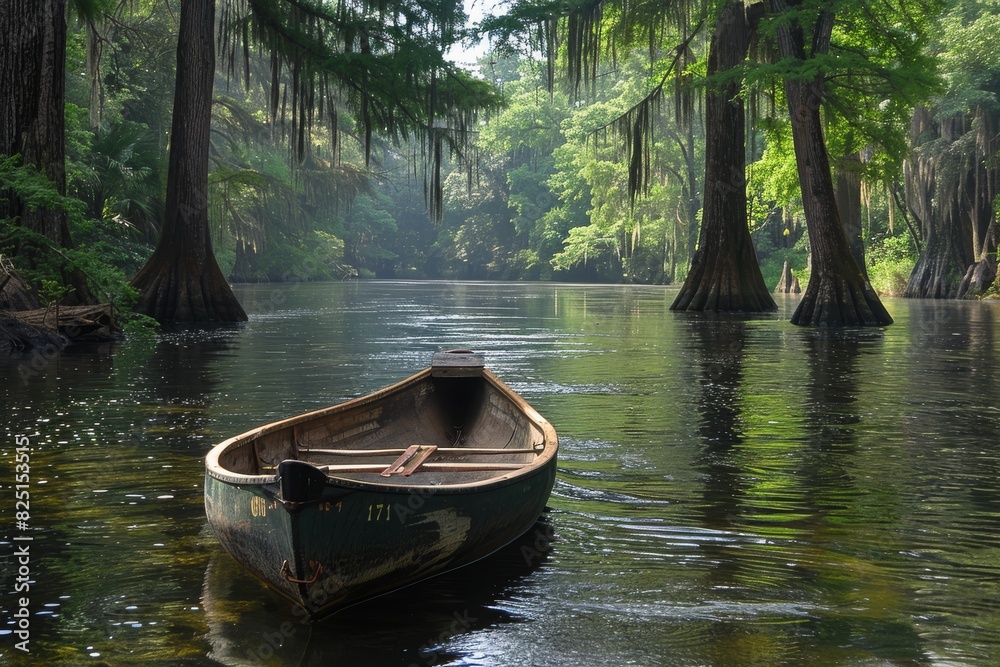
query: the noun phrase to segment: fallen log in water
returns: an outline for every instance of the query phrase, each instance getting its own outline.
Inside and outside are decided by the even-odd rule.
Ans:
[[[66,346],[69,341],[67,337],[54,330],[46,329],[24,323],[13,317],[11,313],[0,312],[0,353],[20,351],[34,349],[60,349]]]
[[[23,311],[8,311],[0,314],[0,333],[9,340],[9,349],[24,349],[49,345],[63,346],[68,342],[96,342],[116,340],[120,330],[115,320],[113,306],[109,304],[80,306],[51,306],[47,308]]]

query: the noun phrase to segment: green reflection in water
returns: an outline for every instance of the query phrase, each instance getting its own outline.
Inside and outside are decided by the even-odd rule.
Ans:
[[[358,283],[329,285],[242,286],[252,321],[237,329],[166,334],[154,343],[131,341],[116,351],[69,351],[26,378],[24,358],[0,361],[6,432],[0,447],[0,485],[9,490],[14,436],[31,435],[33,542],[32,650],[28,659],[0,643],[0,662],[15,664],[590,665],[997,664],[1000,584],[1000,455],[992,435],[999,429],[995,304],[889,303],[897,324],[880,331],[816,332],[788,326],[787,313],[761,318],[694,317],[668,312],[673,294],[660,288],[428,283]],[[291,609],[232,563],[204,525],[201,494],[202,458],[213,442],[261,423],[363,394],[415,371],[438,349],[469,346],[486,352],[490,366],[554,423],[561,437],[560,472],[544,531],[469,570],[448,575],[311,627],[295,625]],[[13,611],[9,560],[3,574],[2,618]],[[13,532],[11,501],[0,503],[7,552]]]

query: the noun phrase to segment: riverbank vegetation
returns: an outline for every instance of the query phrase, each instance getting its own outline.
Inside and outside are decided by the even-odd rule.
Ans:
[[[448,3],[255,0],[74,0],[42,0],[0,14],[0,27],[11,37],[0,50],[0,89],[5,99],[0,134],[0,251],[33,289],[37,305],[111,302],[162,321],[238,321],[246,317],[227,283],[382,278],[631,282],[681,286],[675,310],[773,310],[771,294],[787,264],[806,291],[793,321],[805,325],[884,324],[890,321],[877,295],[968,299],[991,293],[996,274],[997,129],[1000,125],[1000,9],[985,0],[828,2],[568,3],[525,0],[469,31],[461,7]],[[492,46],[468,72],[443,56],[471,34],[490,37]]]

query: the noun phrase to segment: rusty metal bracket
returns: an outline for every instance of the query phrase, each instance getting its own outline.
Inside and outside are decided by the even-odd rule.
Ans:
[[[289,582],[297,584],[304,584],[308,585],[316,582],[323,569],[322,564],[316,561],[310,560],[308,565],[313,569],[313,573],[310,579],[299,579],[293,578],[291,566],[287,560],[284,560],[280,570],[280,575]]]

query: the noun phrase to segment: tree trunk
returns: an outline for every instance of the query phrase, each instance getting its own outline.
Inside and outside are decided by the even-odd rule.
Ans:
[[[64,134],[65,66],[66,30],[65,19],[65,0],[6,0],[0,7],[0,28],[3,32],[0,63],[0,102],[2,130],[0,150],[7,155],[21,154],[22,164],[34,166],[53,183],[60,195],[66,193]],[[16,198],[9,201],[3,217],[19,218],[22,225],[44,236],[60,247],[68,232],[65,228],[65,212],[46,210],[29,211]]]
[[[789,108],[796,161],[812,256],[812,272],[806,291],[791,320],[793,324],[815,326],[877,326],[892,323],[891,319],[854,257],[838,211],[828,155],[820,116],[823,88],[822,78],[805,79],[788,76],[785,80],[785,90]],[[806,60],[804,32],[795,19],[778,25],[778,42],[782,57]],[[824,54],[829,46],[833,23],[833,15],[820,11],[812,40],[812,56]],[[770,0],[772,10],[779,13],[788,12],[785,0]]]
[[[922,106],[915,109],[910,130],[911,144],[927,137],[931,139],[913,147],[911,155],[904,164],[905,199],[920,226],[924,242],[923,249],[910,276],[903,294],[905,298],[925,298],[948,299],[958,297],[969,268],[976,263],[971,226],[968,221],[970,199],[975,193],[968,189],[969,150],[972,139],[966,117],[958,115],[939,122],[934,119],[932,110]]]
[[[251,258],[253,251],[248,242],[243,239],[237,239],[236,244],[236,255],[234,264],[229,276],[229,280],[235,283],[240,283],[257,282],[251,277],[254,273],[253,266],[253,262]]]
[[[697,161],[695,157],[695,150],[694,122],[692,118],[685,129],[685,149],[684,153],[687,177],[686,204],[686,231],[684,247],[684,263],[689,266],[697,247],[698,233],[698,215],[702,206],[698,196],[699,190],[697,179]],[[676,274],[671,274],[671,280],[675,279]]]
[[[0,154],[21,156],[23,165],[32,165],[52,182],[59,195],[66,195],[65,142],[65,77],[66,43],[65,0],[5,0],[0,6],[0,31],[4,36],[0,50]],[[5,192],[0,199],[0,217],[19,219],[20,225],[43,236],[56,248],[73,248],[66,212],[61,209],[28,209],[17,197]],[[85,278],[79,269],[64,264],[62,268],[63,281],[69,289],[65,300],[69,303],[94,303]],[[46,249],[32,252],[28,259],[33,265],[41,259],[41,253],[52,252]]]
[[[852,254],[866,280],[868,279],[866,267],[864,242],[863,237],[861,190],[861,159],[859,154],[853,154],[839,160],[836,171],[835,188],[837,207],[841,217]]]
[[[748,227],[745,169],[745,113],[740,91],[741,82],[738,78],[730,77],[720,82],[712,82],[705,95],[706,150],[705,191],[703,217],[698,249],[693,256],[690,272],[670,309],[693,311],[733,311],[752,312],[775,311],[777,307],[762,277]],[[708,77],[731,71],[745,60],[749,46],[750,26],[742,1],[728,4],[720,17],[710,47],[708,66]]]
[[[208,166],[212,95],[215,69],[214,54],[214,0],[186,0],[181,5],[177,60],[177,70],[169,158],[165,217],[159,241],[152,257],[134,279],[133,284],[141,293],[137,309],[161,322],[228,322],[245,321],[247,317],[220,269],[212,249],[208,216]]]

